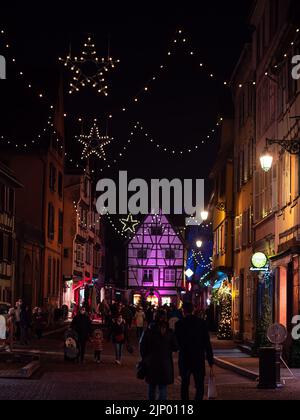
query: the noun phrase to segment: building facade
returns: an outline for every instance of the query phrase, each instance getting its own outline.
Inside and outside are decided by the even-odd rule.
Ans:
[[[101,219],[96,209],[95,200],[92,189],[92,182],[88,168],[83,174],[67,174],[65,177],[64,189],[65,193],[64,200],[65,215],[64,228],[63,273],[64,285],[64,294],[63,303],[70,308],[75,304],[79,306],[85,303],[95,310],[98,303],[99,304],[103,297],[104,287],[104,271],[105,249],[103,238],[103,233]]]
[[[210,177],[214,182],[213,191],[210,202],[210,210],[213,226],[213,235],[214,239],[212,272],[210,275],[213,285],[223,279],[228,278],[231,280],[233,269],[233,177],[233,139],[234,135],[233,126],[233,120],[223,120],[220,138],[221,139],[220,150]]]
[[[245,46],[239,61],[235,69],[231,82],[233,89],[233,97],[235,113],[234,126],[234,207],[233,280],[232,284],[233,290],[233,335],[235,339],[251,342],[254,338],[255,328],[255,286],[250,269],[253,252],[253,177],[255,169],[256,143],[255,120],[256,94],[254,78],[252,47],[249,43]]]
[[[16,292],[15,276],[16,266],[15,246],[16,240],[15,198],[18,190],[22,188],[22,184],[17,180],[14,173],[4,164],[0,161],[0,302],[11,304],[13,304]]]
[[[141,301],[147,301],[154,305],[175,304],[182,298],[181,292],[185,290],[184,273],[184,244],[180,235],[173,226],[165,215],[148,215],[138,228],[134,237],[128,244],[127,261],[127,286],[131,293],[132,297],[131,301],[136,305]]]

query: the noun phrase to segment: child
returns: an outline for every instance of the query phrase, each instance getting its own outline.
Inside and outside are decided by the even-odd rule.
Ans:
[[[101,352],[102,354],[103,348],[103,334],[102,330],[98,329],[94,331],[93,340],[95,361],[99,364],[100,364]]]

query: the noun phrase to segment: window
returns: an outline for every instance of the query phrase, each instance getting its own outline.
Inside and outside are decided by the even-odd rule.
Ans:
[[[92,244],[88,243],[86,245],[86,262],[87,264],[91,264],[91,245]]]
[[[165,278],[164,282],[167,283],[175,283],[176,279],[176,270],[174,269],[166,269],[165,272]]]
[[[0,232],[0,262],[7,262],[5,263],[11,264],[13,259],[13,240],[12,236],[6,233],[2,232]]]
[[[237,216],[235,219],[235,250],[237,251],[241,249],[242,245],[242,220],[243,216],[241,215],[242,216]]]
[[[175,253],[174,249],[169,249],[165,250],[165,259],[170,260],[174,260],[175,258]]]
[[[48,257],[48,295],[50,295],[51,291],[51,287],[52,271],[52,261],[51,257]]]
[[[147,259],[147,249],[141,249],[139,250],[138,250],[137,254],[137,258],[139,259],[143,259],[143,260]]]
[[[54,257],[53,260],[53,271],[52,275],[53,273],[52,289],[52,294],[53,296],[56,292],[56,273],[57,275],[56,270],[56,261]]]
[[[57,276],[56,280],[57,278],[56,287],[56,293],[59,294],[60,290],[60,262],[58,258],[57,260]]]
[[[143,282],[146,283],[153,283],[153,270],[144,270],[143,277]]]
[[[162,227],[160,226],[154,226],[156,227],[151,227],[151,235],[154,236],[161,236],[162,234]]]
[[[7,209],[9,214],[12,215],[15,213],[15,192],[12,188],[8,188],[8,209]]]
[[[50,240],[54,240],[54,232],[55,218],[54,207],[51,202],[50,204],[49,202],[48,209],[48,237]]]
[[[15,193],[14,189],[10,188],[3,184],[1,184],[0,187],[0,211],[5,212],[11,215],[13,215],[15,211]]]
[[[0,184],[0,211],[4,212],[6,209],[6,186],[4,184]]]
[[[63,194],[63,176],[61,172],[59,172],[58,177],[58,193],[60,198],[62,198]]]
[[[55,192],[56,190],[56,169],[52,163],[50,163],[49,170],[49,187],[52,192]]]
[[[59,220],[59,225],[58,236],[58,240],[59,244],[62,244],[63,242],[63,213],[60,209],[59,211],[59,216],[58,214]]]

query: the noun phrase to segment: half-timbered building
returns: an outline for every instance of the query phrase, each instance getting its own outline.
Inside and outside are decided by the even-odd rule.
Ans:
[[[148,215],[138,228],[134,237],[128,244],[128,264],[127,275],[128,289],[132,291],[132,301],[136,304],[144,300],[150,302],[156,306],[161,305],[176,303],[184,286],[184,244],[180,234],[165,215]]]

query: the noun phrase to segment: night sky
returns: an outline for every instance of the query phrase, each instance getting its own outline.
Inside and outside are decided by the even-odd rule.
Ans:
[[[115,143],[106,148],[108,159],[114,160],[126,144],[134,122],[139,120],[158,143],[168,146],[197,145],[214,126],[219,116],[230,116],[232,112],[229,89],[222,87],[222,80],[229,80],[244,43],[248,40],[251,32],[247,21],[253,1],[248,0],[210,1],[206,2],[186,1],[180,7],[171,2],[132,2],[81,2],[63,6],[55,3],[39,3],[39,7],[13,2],[1,7],[2,28],[6,31],[6,36],[0,38],[0,53],[9,59],[15,56],[17,64],[8,67],[8,81],[0,83],[1,100],[0,135],[5,135],[21,143],[35,135],[45,126],[49,112],[49,103],[45,100],[40,101],[35,93],[41,90],[53,103],[57,94],[58,73],[63,68],[58,62],[58,56],[65,57],[71,45],[73,53],[79,53],[88,34],[92,34],[99,56],[106,55],[109,41],[111,57],[122,60],[117,68],[109,75],[108,81],[110,94],[108,98],[101,96],[93,89],[86,89],[72,97],[67,94],[68,72],[63,71],[65,86],[66,138],[67,150],[75,160],[80,161],[80,147],[74,137],[81,133],[81,126],[77,121],[79,116],[83,118],[85,131],[89,131],[89,127],[94,118],[98,119],[100,128],[105,132],[108,123],[109,134],[115,138]],[[196,153],[175,158],[158,151],[142,137],[136,139],[119,165],[103,173],[108,177],[115,177],[119,170],[129,170],[129,178],[175,178],[207,178],[218,149],[217,135]],[[131,99],[145,86],[145,82],[158,72],[159,66],[169,61],[169,65],[137,105]],[[185,32],[188,47],[178,49],[176,55],[166,58],[176,31],[182,28]],[[206,71],[200,70],[200,61],[204,63],[208,71],[217,74],[219,81],[210,80]],[[126,114],[118,111],[131,100],[132,106]],[[37,89],[26,89],[24,81],[32,83]],[[16,77],[16,71],[24,71],[24,80]],[[113,111],[114,118],[108,122],[104,117]],[[195,52],[196,58],[187,54],[188,49]],[[11,46],[8,51],[3,46],[8,42]],[[207,197],[210,188],[207,183]]]

